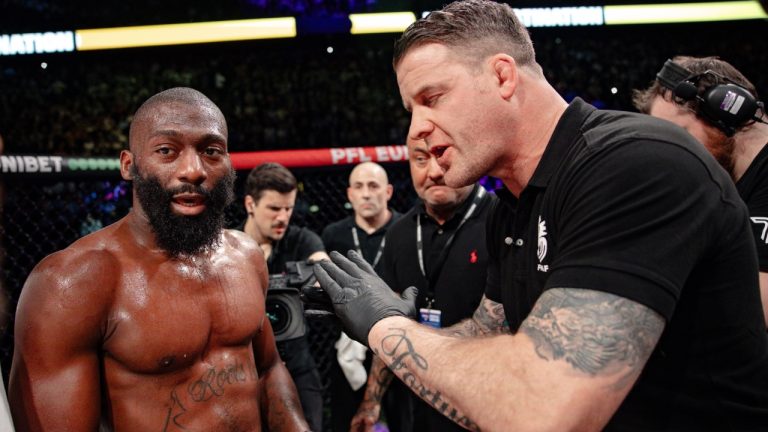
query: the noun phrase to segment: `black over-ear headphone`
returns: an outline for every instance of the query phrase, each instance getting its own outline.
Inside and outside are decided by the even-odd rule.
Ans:
[[[756,114],[758,110],[764,111],[764,104],[756,99],[748,90],[717,73],[711,70],[698,74],[694,74],[671,60],[667,60],[662,68],[656,75],[658,82],[664,87],[673,91],[674,96],[687,101],[694,100],[698,101],[697,113],[723,132],[728,137],[733,136],[738,129],[752,121],[766,122],[760,119]],[[712,77],[716,84],[705,88],[700,93],[697,86],[701,78],[707,76]]]

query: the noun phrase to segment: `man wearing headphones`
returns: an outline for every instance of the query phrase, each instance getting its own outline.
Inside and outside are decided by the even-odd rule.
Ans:
[[[768,145],[768,125],[764,121],[764,105],[759,101],[755,87],[746,77],[730,64],[716,57],[699,58],[680,56],[667,62],[647,90],[635,90],[633,100],[636,108],[641,112],[670,121],[682,127],[701,142],[730,175],[736,183],[737,190],[749,209],[758,254],[760,287],[764,314],[768,324]]]
[[[496,317],[502,315],[512,333],[477,337],[460,337],[414,322],[416,289],[406,289],[399,299],[356,253],[330,255],[333,262],[319,262],[313,270],[350,337],[367,343],[378,357],[423,400],[469,430],[604,430],[608,431],[763,430],[768,423],[768,343],[757,278],[758,269],[748,211],[729,176],[695,138],[669,122],[636,113],[598,110],[577,97],[569,105],[548,81],[535,55],[529,33],[509,5],[488,0],[459,0],[412,23],[395,44],[393,63],[403,104],[411,114],[409,137],[423,140],[443,170],[446,186],[463,187],[488,174],[505,184],[496,194],[499,200],[488,220],[490,262],[484,295]]]

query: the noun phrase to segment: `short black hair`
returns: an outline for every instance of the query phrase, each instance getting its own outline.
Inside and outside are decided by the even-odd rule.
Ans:
[[[279,163],[269,162],[260,165],[252,169],[248,176],[246,183],[245,190],[246,195],[250,195],[257,203],[265,191],[269,190],[273,190],[283,194],[291,192],[297,189],[297,181],[294,175],[285,167]]]

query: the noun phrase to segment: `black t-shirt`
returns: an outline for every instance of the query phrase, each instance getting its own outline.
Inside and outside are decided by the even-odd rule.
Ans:
[[[378,272],[381,265],[381,258],[386,247],[385,234],[390,227],[401,217],[401,214],[391,209],[392,215],[387,223],[372,233],[369,234],[355,223],[354,216],[350,216],[326,226],[322,233],[322,241],[325,247],[328,252],[336,251],[345,256],[349,250],[356,250],[362,253],[363,258],[369,263],[373,265],[375,270]],[[352,230],[356,232],[360,247],[356,246]],[[376,259],[378,255],[378,262]]]
[[[476,206],[471,215],[457,231],[458,226],[472,205],[481,187],[476,185],[472,192],[457,210],[455,215],[441,226],[427,214],[421,202],[405,214],[388,229],[386,236],[386,247],[383,255],[380,275],[394,291],[401,292],[409,286],[415,286],[419,289],[417,308],[427,307],[428,292],[433,291],[434,301],[432,307],[442,311],[442,327],[447,327],[472,316],[483,295],[489,258],[485,240],[486,221],[492,204],[496,199],[494,195],[485,192],[476,202]],[[465,430],[413,395],[417,402],[414,408],[414,430],[440,432]],[[421,272],[417,250],[416,232],[417,222],[421,222],[425,271],[429,274],[438,264],[439,256],[450,236],[454,235],[441,271],[431,289],[425,275]],[[397,380],[392,385],[399,385]],[[404,394],[412,395],[410,391]]]
[[[747,205],[751,219],[754,237],[757,246],[759,269],[763,272],[768,272],[768,144],[766,144],[758,154],[743,175],[736,184],[739,194]]]
[[[286,269],[286,263],[293,261],[306,261],[314,252],[325,251],[320,236],[306,228],[289,225],[282,239],[272,245],[272,250],[270,256],[267,260],[268,271],[270,275],[284,273]],[[295,377],[318,369],[310,354],[308,337],[304,336],[293,339],[277,342],[279,352],[291,375]],[[244,231],[244,223],[237,228]]]
[[[326,250],[320,237],[314,232],[306,228],[289,225],[282,239],[272,245],[272,250],[270,256],[267,260],[269,274],[276,274],[286,272],[286,263],[293,261],[306,261],[312,254]]]
[[[496,275],[489,274],[486,296],[503,304],[511,329],[517,329],[543,291],[550,288],[581,288],[609,292],[646,305],[661,314],[668,321],[663,334],[637,382],[608,425],[607,430],[763,430],[768,427],[768,346],[758,290],[756,256],[746,209],[729,177],[707,152],[684,131],[645,115],[596,110],[577,98],[564,113],[531,180],[516,201],[507,190],[500,193],[501,203],[489,220],[490,251],[499,262]]]

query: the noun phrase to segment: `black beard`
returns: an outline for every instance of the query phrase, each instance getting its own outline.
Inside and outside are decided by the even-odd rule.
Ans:
[[[225,208],[233,201],[235,173],[231,170],[209,190],[198,185],[186,184],[174,189],[164,189],[156,176],[142,176],[134,164],[132,168],[134,191],[143,210],[147,216],[158,246],[167,252],[169,256],[176,258],[183,255],[196,255],[211,247],[217,246],[220,234],[225,224]],[[180,193],[194,193],[202,195],[205,199],[206,208],[201,214],[193,216],[184,216],[173,213],[171,207],[173,196]]]

